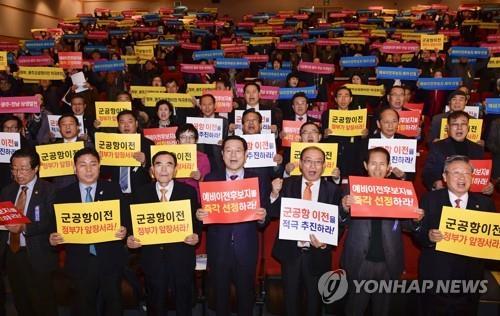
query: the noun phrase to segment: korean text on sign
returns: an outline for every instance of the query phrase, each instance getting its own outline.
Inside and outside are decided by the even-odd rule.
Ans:
[[[330,176],[337,165],[338,145],[337,143],[304,143],[294,142],[291,144],[290,157],[290,162],[295,164],[296,167],[293,169],[291,175],[301,175],[299,168],[300,155],[304,148],[315,146],[322,149],[325,154],[325,161],[326,165],[324,170],[322,176]]]
[[[500,260],[500,213],[478,211],[461,209],[444,206],[442,210],[441,218],[439,228],[443,235],[443,239],[436,244],[436,250],[446,252],[462,255],[480,258],[496,260]]]
[[[96,118],[100,123],[100,127],[117,127],[118,123],[117,122],[117,116],[121,111],[126,110],[132,110],[131,102],[95,102],[96,110]]]
[[[174,144],[172,145],[155,145],[151,146],[151,157],[154,157],[155,154],[160,151],[166,151],[171,152],[175,154],[177,158],[177,171],[175,175],[176,178],[186,178],[191,177],[191,172],[198,170],[197,165],[197,157],[196,144]]]
[[[86,203],[78,203],[54,204],[57,228],[57,232],[63,236],[64,243],[87,244],[119,240],[115,235],[120,228],[120,200],[112,200],[108,201],[101,201]],[[100,193],[96,192],[96,195]]]
[[[21,148],[20,137],[20,133],[14,133],[0,132],[0,163],[10,163],[10,159],[13,153],[17,150]]]
[[[351,206],[350,214],[354,217],[374,217],[397,218],[418,218],[418,214],[414,211],[418,208],[418,200],[412,182],[399,180],[371,178],[372,177],[363,177],[349,176],[350,194],[355,200],[355,204]]]
[[[161,202],[130,205],[133,230],[134,237],[140,240],[141,245],[163,244],[166,243],[183,242],[185,238],[193,233],[191,206],[190,200],[182,200],[178,201]]]
[[[404,172],[415,172],[416,157],[417,151],[417,139],[369,139],[368,149],[378,147],[382,147],[388,150],[390,154],[391,159],[390,164],[392,167],[396,167]]]
[[[330,130],[331,135],[344,136],[361,136],[363,131],[366,127],[367,117],[367,109],[361,109],[359,110],[329,110],[329,122],[328,127]]]
[[[279,235],[279,239],[285,240],[310,241],[310,234],[313,234],[320,242],[332,245],[337,245],[338,239],[338,207],[334,205],[309,201],[300,199],[290,198],[281,198],[281,205]]]
[[[101,159],[101,164],[107,166],[139,166],[142,164],[133,157],[134,153],[141,151],[141,147],[140,134],[130,134],[108,133],[95,133],[95,145]]]
[[[241,135],[241,137],[245,139],[248,145],[248,154],[247,159],[245,164],[245,168],[259,167],[263,167],[276,166],[277,164],[274,160],[276,153],[276,146],[275,141],[274,134],[256,134],[252,135]]]
[[[73,157],[76,152],[84,147],[84,143],[81,141],[78,142],[68,143],[62,143],[43,145],[36,146],[36,150],[40,157],[40,168],[39,170],[41,178],[46,177],[50,177],[74,174],[74,166]]]
[[[30,219],[25,216],[18,210],[17,210],[14,205],[11,201],[7,201],[5,202],[0,202],[0,225],[21,224],[30,223]]]
[[[200,182],[200,192],[202,208],[208,212],[208,216],[203,220],[204,224],[221,223],[235,223],[258,220],[255,212],[260,206],[260,198],[258,178],[250,178],[238,180],[228,181]]]

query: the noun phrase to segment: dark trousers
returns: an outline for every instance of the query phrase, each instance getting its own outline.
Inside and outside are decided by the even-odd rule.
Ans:
[[[319,292],[318,291],[318,283],[320,275],[317,271],[313,271],[310,253],[307,249],[302,251],[300,256],[294,259],[293,261],[281,262],[283,285],[286,316],[296,316],[300,314],[302,302],[302,290],[305,290],[307,302],[306,315],[311,316],[318,315],[321,309]]]
[[[111,273],[103,274],[100,270],[100,266],[97,257],[88,254],[91,258],[88,262],[87,270],[79,276],[72,278],[72,283],[75,290],[75,295],[73,304],[72,315],[77,316],[95,316],[99,315],[112,316],[117,316],[122,315],[121,280],[122,271],[118,270]]]
[[[192,314],[192,296],[194,280],[193,278],[194,270],[194,266],[189,264],[189,260],[172,260],[172,256],[176,256],[170,251],[165,250],[154,271],[149,271],[145,269],[145,275],[147,298],[148,316],[166,316],[168,312],[166,305],[166,298],[169,287],[172,289],[175,297],[176,315],[181,316],[188,316]]]
[[[346,305],[346,314],[350,316],[358,315],[363,316],[370,300],[372,301],[372,315],[379,316],[388,315],[389,313],[390,294],[378,293],[374,293],[372,294],[364,292],[362,286],[360,293],[356,293],[356,288],[351,280],[389,280],[390,278],[387,267],[385,262],[374,262],[365,260],[361,265],[359,273],[353,276],[347,275],[350,281],[348,299]]]
[[[423,315],[428,316],[440,315],[441,316],[470,316],[477,315],[480,295],[478,294],[454,295],[442,295],[431,293],[427,293],[422,296],[423,305],[421,304]]]
[[[255,263],[244,262],[243,258],[236,258],[233,247],[230,257],[223,260],[218,259],[210,265],[211,282],[210,283],[216,297],[216,316],[225,316],[230,315],[230,289],[231,281],[233,282],[236,290],[237,306],[237,312],[238,316],[253,315],[253,310],[255,298],[255,290],[254,288],[256,265]]]
[[[19,316],[52,316],[58,314],[56,301],[52,283],[51,272],[47,271],[40,271],[34,268],[31,264],[25,247],[22,247],[17,253],[13,253],[9,248],[6,252],[6,269],[9,282],[14,298],[14,303]]]

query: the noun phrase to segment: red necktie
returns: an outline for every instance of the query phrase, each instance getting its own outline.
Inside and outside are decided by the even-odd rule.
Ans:
[[[456,199],[455,202],[456,203],[455,206],[456,208],[460,208],[461,206],[460,207],[460,202],[463,200],[460,199]]]
[[[24,212],[27,196],[27,191],[28,187],[26,186],[22,186],[21,191],[18,198],[15,206],[18,210],[24,214]],[[17,253],[19,251],[20,247],[20,233],[12,233],[11,231],[10,235],[10,239],[9,246],[10,244],[10,249],[13,253]]]

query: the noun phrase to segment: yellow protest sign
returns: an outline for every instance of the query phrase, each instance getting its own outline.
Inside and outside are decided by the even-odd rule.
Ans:
[[[63,69],[54,67],[28,67],[20,66],[19,69],[18,76],[23,79],[34,80],[65,80],[65,74]]]
[[[377,28],[378,26],[375,24],[362,24],[359,26],[360,30],[373,30]],[[347,35],[344,33],[345,36],[349,36]],[[358,34],[361,35],[361,33]]]
[[[104,20],[98,19],[97,21],[97,25],[100,26],[104,26],[113,25],[117,23],[117,21],[111,20]]]
[[[143,64],[147,61],[145,60],[138,60],[138,56],[134,55],[122,55],[121,58],[121,60],[124,60],[126,64]]]
[[[80,23],[80,19],[79,18],[71,17],[72,18],[67,18],[63,19],[64,23],[73,24],[75,24]]]
[[[462,26],[468,26],[479,25],[483,22],[481,20],[477,20],[467,19],[469,20],[465,20],[462,22]]]
[[[323,150],[325,154],[325,160],[326,166],[322,176],[331,176],[333,169],[337,166],[338,144],[336,143],[310,143],[296,142],[292,142],[290,152],[290,162],[295,164],[296,167],[292,171],[291,175],[300,175],[301,173],[299,167],[300,155],[303,149],[314,146],[319,148]]]
[[[378,37],[385,37],[383,38],[387,37],[387,34],[385,30],[371,30],[370,33],[371,36]]]
[[[67,143],[62,143],[43,145],[36,146],[36,151],[40,157],[40,163],[39,174],[41,178],[68,175],[74,174],[74,168],[73,157],[76,152],[84,147],[84,143],[80,141],[79,142]]]
[[[218,8],[216,7],[204,7],[203,9],[203,13],[204,12],[215,14],[218,12]]]
[[[283,25],[285,21],[285,19],[283,18],[270,18],[267,22],[267,24],[272,25]]]
[[[193,233],[191,207],[190,200],[178,200],[180,201],[158,202],[154,203],[136,204],[130,205],[133,234],[135,238],[139,239],[142,245],[164,244],[166,243],[183,242],[185,238]]]
[[[384,21],[384,22],[388,23],[393,22],[394,18],[393,16],[381,16],[381,17]]]
[[[253,27],[253,32],[257,34],[258,33],[272,33],[273,29],[272,26],[255,26],[257,27]]]
[[[145,40],[139,41],[136,43],[136,46],[154,46],[158,45],[159,42],[158,39],[149,39]]]
[[[126,110],[132,110],[131,101],[116,102],[106,101],[95,101],[96,114],[96,118],[100,123],[100,127],[117,127],[117,116],[121,111]]]
[[[364,37],[340,37],[341,44],[357,44],[362,45],[366,44],[366,38]]]
[[[390,15],[397,15],[398,13],[398,9],[385,9],[385,8],[381,11],[385,14]]]
[[[482,119],[469,119],[469,128],[467,136],[467,139],[474,142],[481,140],[482,127],[483,121]],[[447,119],[443,118],[441,122],[440,133],[440,139],[444,139],[448,137],[447,124]]]
[[[121,225],[120,204],[120,200],[112,200],[108,201],[102,201],[83,203],[75,203],[55,204],[54,209],[56,218],[57,232],[63,236],[64,243],[83,244],[91,244],[110,241],[119,240],[115,235]],[[99,192],[95,192],[96,199]]]
[[[473,257],[496,260],[500,260],[500,235],[498,231],[498,223],[500,223],[500,213],[460,209],[444,206],[442,210],[439,229],[444,236],[442,241],[436,243],[436,250]]]
[[[130,86],[130,94],[131,92],[133,98],[137,98],[140,99],[144,98],[148,93],[161,93],[166,91],[166,88],[163,86],[158,87],[150,86]]]
[[[362,31],[360,30],[348,30],[344,31],[344,37],[357,37],[361,35],[362,33]]]
[[[486,29],[497,30],[499,28],[500,24],[495,22],[480,22],[479,27],[481,29]]]
[[[415,33],[402,33],[401,36],[402,40],[407,41],[417,41],[417,42],[421,41],[421,35],[423,34]]]
[[[420,39],[421,50],[434,50],[436,49],[443,50],[444,44],[444,35],[442,34],[429,35],[425,34],[421,34],[421,41]]]
[[[272,44],[273,40],[273,37],[250,37],[249,45],[265,45]]]
[[[152,46],[135,46],[134,49],[136,57],[137,55],[140,59],[145,60],[150,60],[154,58],[154,47]]]
[[[186,93],[167,93],[166,92],[165,97],[169,102],[171,102],[174,107],[179,108],[193,108],[194,106],[193,101],[193,97],[190,95]]]
[[[379,86],[373,85],[351,84],[346,84],[345,86],[350,89],[353,95],[357,95],[372,96],[380,97],[384,96],[385,92],[384,86],[382,85],[377,85]]]
[[[127,28],[135,26],[136,23],[135,20],[129,19],[125,19],[121,21],[118,21],[116,25],[116,26],[120,28]]]
[[[140,134],[131,134],[105,133],[97,132],[95,135],[95,148],[99,153],[101,160],[101,165],[108,166],[139,166],[142,164],[132,156],[137,152],[141,152],[141,139]]]
[[[490,57],[487,67],[488,68],[500,68],[500,57]]]
[[[358,110],[329,110],[329,122],[328,127],[332,133],[329,135],[344,136],[362,136],[362,131],[366,128],[367,118],[367,109],[362,109]]]
[[[8,65],[7,54],[7,52],[5,51],[0,51],[0,70],[5,70]]]
[[[171,145],[155,145],[151,146],[151,157],[153,157],[157,152],[162,151],[166,151],[171,152],[175,154],[177,158],[177,171],[175,177],[178,178],[186,178],[191,177],[191,172],[198,170],[197,165],[197,159],[196,144],[173,144]]]
[[[210,90],[215,89],[215,81],[214,83],[208,84],[202,84],[188,83],[187,86],[187,90],[186,92],[190,95],[195,97],[198,96],[202,96],[204,90]]]

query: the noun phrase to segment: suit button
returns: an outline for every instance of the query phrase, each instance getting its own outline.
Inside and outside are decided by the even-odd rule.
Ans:
[[[160,246],[160,250],[164,250],[164,246]]]

